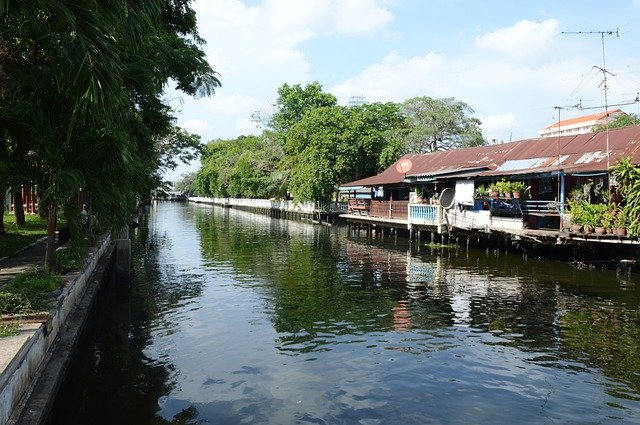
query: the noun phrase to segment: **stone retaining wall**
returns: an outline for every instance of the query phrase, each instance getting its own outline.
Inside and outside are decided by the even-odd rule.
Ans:
[[[0,425],[6,425],[14,411],[25,397],[40,373],[41,366],[45,364],[50,349],[70,313],[82,297],[92,274],[100,263],[105,255],[111,253],[113,248],[111,236],[107,235],[88,253],[84,263],[84,270],[64,276],[64,286],[61,294],[56,300],[56,304],[50,313],[49,321],[40,325],[19,349],[4,371],[0,375]]]

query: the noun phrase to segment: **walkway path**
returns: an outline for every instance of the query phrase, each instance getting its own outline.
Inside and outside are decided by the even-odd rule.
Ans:
[[[0,288],[7,284],[18,274],[42,265],[44,261],[45,247],[46,237],[41,239],[12,255],[0,259]],[[19,326],[18,335],[2,338],[0,345],[0,377],[6,368],[20,349],[39,327],[41,323],[26,323]]]
[[[18,274],[42,265],[44,264],[45,246],[46,238],[42,238],[37,241],[26,248],[12,255],[0,259],[0,287],[2,287]]]

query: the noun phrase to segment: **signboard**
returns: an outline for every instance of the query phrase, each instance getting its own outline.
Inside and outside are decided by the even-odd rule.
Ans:
[[[402,174],[405,174],[412,169],[412,161],[408,159],[403,159],[397,163],[396,168],[397,171]]]

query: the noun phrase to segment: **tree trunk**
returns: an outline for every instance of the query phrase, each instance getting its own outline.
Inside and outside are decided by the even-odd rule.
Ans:
[[[4,188],[0,188],[0,236],[2,236],[6,235],[6,232],[4,226],[4,216],[5,194],[5,190]]]
[[[55,259],[55,234],[57,222],[57,208],[55,204],[49,204],[47,214],[47,237],[46,242],[45,261],[44,268],[50,271],[55,272],[56,268]]]
[[[14,215],[15,223],[17,227],[22,227],[26,224],[25,217],[24,206],[23,202],[22,193],[22,188],[18,188],[14,193]]]

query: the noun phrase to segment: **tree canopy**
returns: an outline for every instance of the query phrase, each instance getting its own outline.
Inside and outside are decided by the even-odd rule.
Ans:
[[[404,152],[425,153],[464,147],[479,146],[485,144],[480,128],[481,120],[468,116],[474,112],[470,106],[462,101],[458,101],[453,98],[435,99],[428,97],[416,97],[402,102],[401,109],[407,120],[407,124],[403,132],[403,138],[405,142]]]
[[[470,116],[474,111],[466,104],[452,99],[413,98],[403,103],[368,103],[351,107],[339,106],[335,97],[322,91],[322,86],[316,82],[304,86],[283,84],[279,89],[275,112],[271,115],[257,113],[254,117],[266,127],[262,135],[209,143],[196,181],[199,194],[214,196],[265,197],[282,196],[288,192],[297,200],[331,200],[338,184],[374,175],[382,171],[397,161],[402,154],[410,152],[423,152],[484,144],[480,129],[480,121]]]
[[[138,200],[146,197],[160,182],[159,169],[174,167],[173,155],[197,155],[199,139],[175,127],[172,111],[163,101],[163,89],[169,81],[175,82],[177,89],[194,96],[209,95],[221,84],[217,75],[205,60],[190,0],[152,0],[111,2],[108,7],[91,0],[61,0],[35,1],[1,0],[0,5],[0,122],[5,130],[0,139],[4,160],[0,176],[0,190],[24,184],[37,185],[41,192],[40,211],[48,214],[49,222],[46,265],[54,269],[53,245],[58,207],[62,207],[71,229],[73,241],[82,241],[80,220],[82,204],[91,205],[90,220],[95,214],[106,226],[122,227],[128,222]]]

